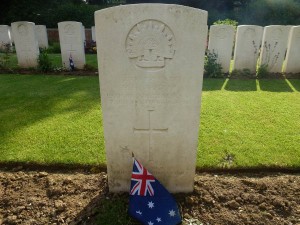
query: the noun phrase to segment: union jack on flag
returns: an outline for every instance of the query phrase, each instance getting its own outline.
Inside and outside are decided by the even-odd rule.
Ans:
[[[129,203],[129,209],[128,211],[130,215],[145,225],[177,225],[181,223],[181,218],[179,210],[177,204],[175,200],[172,196],[154,176],[138,161],[134,158],[133,169],[131,179],[131,183]]]
[[[146,196],[148,193],[150,196],[154,196],[154,190],[151,184],[153,182],[155,182],[155,177],[148,171],[136,160],[134,160],[134,165],[131,180],[132,183],[134,184],[130,192],[130,195],[134,195],[136,194],[142,196]]]

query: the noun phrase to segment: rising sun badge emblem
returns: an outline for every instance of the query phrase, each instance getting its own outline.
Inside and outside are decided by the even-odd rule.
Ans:
[[[126,39],[126,50],[129,58],[133,60],[138,67],[145,68],[161,68],[165,67],[166,63],[174,57],[175,51],[175,38],[173,33],[167,25],[162,22],[155,20],[145,20],[137,24],[130,30],[128,35]]]

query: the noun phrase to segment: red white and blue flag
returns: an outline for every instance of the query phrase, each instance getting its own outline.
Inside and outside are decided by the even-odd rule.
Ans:
[[[131,183],[129,205],[129,214],[140,222],[145,225],[177,225],[181,223],[181,218],[177,204],[174,198],[150,172],[138,161],[134,159],[132,175],[131,179]]]

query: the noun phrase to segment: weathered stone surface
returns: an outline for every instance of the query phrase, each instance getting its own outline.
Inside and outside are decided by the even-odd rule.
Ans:
[[[208,50],[217,54],[219,63],[222,65],[222,72],[226,73],[229,72],[231,59],[234,40],[235,31],[233,26],[229,25],[212,25],[211,27],[210,25],[209,39]]]
[[[85,62],[85,57],[84,46],[83,39],[84,41],[83,32],[82,33],[83,29],[81,22],[68,21],[64,21],[66,22],[62,22],[58,23],[61,51],[62,57],[62,61],[63,65],[67,68],[69,68],[69,60],[71,56],[74,63],[75,67],[76,68],[80,69],[84,68]]]
[[[95,26],[93,26],[91,27],[92,37],[92,41],[96,41],[95,28]]]
[[[48,41],[47,30],[45,25],[35,25],[35,29],[36,35],[38,42],[39,47],[42,48],[48,48]]]
[[[15,22],[11,24],[13,36],[14,36],[14,41],[17,54],[18,61],[18,65],[21,67],[26,68],[31,67],[35,67],[38,65],[37,58],[38,60],[39,51],[37,39],[35,33],[35,24],[31,22],[21,21],[19,22]]]
[[[99,71],[100,85],[108,172],[109,187],[112,192],[129,191],[132,166],[131,152],[133,152],[138,160],[172,192],[188,192],[193,190],[198,136],[205,47],[207,32],[207,12],[193,8],[175,5],[159,4],[139,4],[114,7],[95,12],[95,21],[97,45]]]
[[[287,45],[290,28],[289,26],[276,25],[272,25],[270,26],[266,26],[264,29],[262,43],[261,52],[259,62],[260,65],[268,65],[268,68],[269,72],[278,73],[282,72],[282,67],[285,55],[287,49]]]
[[[259,54],[259,50],[262,40],[263,31],[263,27],[259,26],[251,25],[242,25],[237,27],[237,31],[235,44],[234,57],[234,64],[233,69],[238,70],[248,69],[252,72],[256,72],[256,67]]]
[[[289,39],[288,43],[288,47],[286,57],[286,61],[285,65],[284,72],[289,73],[300,73],[300,65],[299,61],[300,57],[300,26],[293,26],[291,30]]]
[[[10,35],[10,27],[7,25],[0,25],[0,49],[3,49],[7,44],[11,46],[12,44],[11,38]]]

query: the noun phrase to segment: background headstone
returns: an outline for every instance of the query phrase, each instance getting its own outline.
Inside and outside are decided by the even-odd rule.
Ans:
[[[36,35],[38,42],[39,47],[42,48],[48,48],[48,41],[47,30],[45,25],[35,25],[35,29]]]
[[[10,27],[7,25],[0,25],[0,49],[4,49],[7,44],[10,46],[12,45],[12,42],[10,36]]]
[[[95,26],[93,26],[91,27],[92,35],[92,41],[96,41],[95,28]]]
[[[38,64],[37,60],[39,55],[39,51],[37,39],[35,33],[35,24],[31,22],[21,21],[19,22],[15,22],[11,24],[14,40],[16,52],[17,53],[18,63],[19,66],[25,68],[32,67],[36,67]]]
[[[86,39],[85,28],[86,27],[82,26],[82,33],[84,46],[86,46]]]
[[[211,27],[210,25],[209,39],[208,50],[217,54],[218,58],[218,62],[222,65],[222,72],[226,73],[229,72],[230,64],[232,56],[232,52],[234,40],[234,36],[235,32],[234,27],[230,25],[212,25]]]
[[[83,31],[82,25],[80,22],[68,21],[64,21],[66,22],[62,22],[58,23],[59,34],[61,50],[62,57],[62,61],[63,65],[67,68],[69,68],[69,60],[71,55],[73,60],[75,67],[75,68],[82,69],[84,68],[85,62],[85,56],[83,38],[84,40],[82,29]]]
[[[280,73],[282,72],[282,67],[285,56],[290,28],[289,26],[276,25],[272,25],[270,26],[266,26],[264,29],[262,43],[261,52],[259,61],[259,65],[268,65],[268,68],[269,72]]]
[[[293,26],[291,30],[289,39],[288,43],[288,47],[286,57],[286,61],[285,65],[284,72],[289,73],[300,73],[300,26]]]
[[[204,61],[205,45],[207,34],[207,12],[193,8],[176,5],[158,4],[140,4],[115,7],[97,11],[95,15],[95,21],[97,45],[99,72],[100,84],[108,174],[109,188],[112,192],[129,191],[132,166],[131,152],[134,152],[135,156],[147,168],[172,192],[189,192],[193,190],[196,161]]]
[[[256,70],[257,61],[259,56],[259,51],[261,44],[263,32],[263,27],[259,26],[251,25],[242,25],[237,27],[237,31],[235,44],[234,57],[234,64],[233,68],[234,70],[238,70],[249,69],[253,74]]]
[[[12,43],[14,43],[13,35],[11,27],[9,25],[10,38]]]

